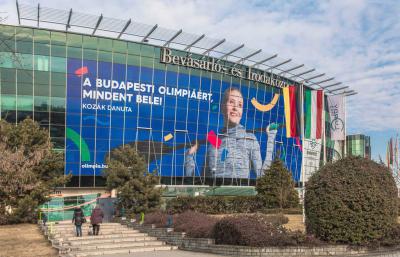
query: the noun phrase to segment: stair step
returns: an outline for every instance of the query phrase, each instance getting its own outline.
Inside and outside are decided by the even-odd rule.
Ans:
[[[157,238],[156,237],[144,236],[142,237],[128,237],[124,238],[106,239],[98,239],[97,237],[89,239],[83,240],[78,240],[69,242],[70,246],[84,245],[96,243],[97,244],[117,243],[126,242],[133,242],[150,241],[157,240]]]
[[[127,232],[134,233],[140,233],[140,231],[139,230],[119,229],[100,229],[99,233],[129,233]],[[71,233],[75,233],[75,229],[70,229],[68,230],[53,230],[53,234],[62,234]],[[82,229],[82,232],[86,231],[84,232],[92,231],[92,229]]]
[[[75,237],[77,236],[71,237],[59,237],[55,239],[64,239],[64,241],[76,241],[90,239],[95,239],[93,240],[100,239],[105,239],[116,238],[135,237],[143,237],[148,235],[144,233],[137,233],[135,234],[115,234],[105,235],[93,236],[89,236]]]
[[[152,240],[154,241],[149,241],[129,242],[118,243],[108,244],[97,244],[97,241],[96,244],[72,246],[69,248],[73,251],[94,250],[99,249],[97,250],[104,249],[112,249],[119,248],[117,249],[124,248],[132,247],[151,246],[160,246],[165,245],[165,243],[161,241],[156,241]]]
[[[116,223],[102,223],[101,222],[100,227],[105,227],[109,228],[114,227],[121,227],[125,228],[128,226],[124,226],[120,224]],[[75,225],[71,221],[70,223],[61,225],[57,225],[57,224],[51,226],[54,228],[68,228]],[[82,224],[82,227],[89,227],[91,224],[87,222]],[[47,226],[50,226],[48,223]]]
[[[104,233],[100,232],[98,236],[110,236],[114,235],[119,236],[142,236],[147,235],[146,233],[130,232],[121,233],[117,232],[111,233]],[[53,234],[53,237],[54,239],[67,238],[77,237],[76,234],[71,232],[71,233]],[[82,234],[82,236],[94,236],[91,234],[87,233],[87,231],[83,231]]]
[[[80,257],[89,256],[95,256],[109,254],[128,254],[138,252],[170,250],[177,249],[177,247],[168,245],[165,242],[158,240],[156,236],[150,236],[146,233],[140,232],[138,228],[126,227],[128,226],[117,223],[104,223],[100,225],[100,231],[98,236],[88,235],[86,234],[92,230],[89,223],[84,223],[82,226],[82,237],[76,237],[75,227],[69,220],[60,224],[52,225],[52,238],[64,249],[69,249],[68,256]],[[148,232],[151,232],[150,227]],[[50,230],[48,225],[47,229]]]
[[[175,246],[169,246],[165,245],[163,246],[153,246],[135,247],[131,247],[115,249],[103,250],[82,251],[72,252],[69,253],[69,256],[74,257],[79,257],[94,256],[110,254],[125,254],[141,252],[157,251],[168,250],[174,250],[178,248]]]

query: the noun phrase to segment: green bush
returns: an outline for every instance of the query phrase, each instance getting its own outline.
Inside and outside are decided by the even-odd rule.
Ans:
[[[187,210],[191,210],[208,214],[220,214],[243,213],[249,213],[260,212],[268,214],[282,213],[291,214],[301,214],[302,212],[300,208],[281,209],[276,209],[268,208],[265,203],[266,203],[265,199],[258,196],[199,196],[195,197],[187,196],[179,196],[179,197],[169,200],[167,204],[167,209],[171,210],[174,213],[180,213]]]
[[[323,241],[356,244],[366,244],[378,240],[383,240],[386,235],[390,235],[397,221],[398,207],[397,189],[394,179],[387,168],[370,160],[358,157],[349,157],[331,164],[325,165],[310,178],[306,186],[305,202],[306,220],[306,227],[307,233],[312,234]]]
[[[284,166],[280,159],[275,159],[272,163],[269,169],[265,170],[264,175],[258,178],[256,188],[258,195],[264,202],[265,208],[293,208],[299,206],[299,198],[298,193],[295,189],[294,181],[291,174]]]
[[[143,212],[147,212],[157,210],[161,204],[162,201],[161,196],[162,189],[156,186],[160,179],[155,175],[155,171],[151,172],[147,171],[147,165],[144,159],[136,149],[134,145],[125,145],[113,149],[110,155],[107,159],[108,168],[104,170],[104,174],[106,181],[107,189],[111,190],[116,188],[117,194],[117,198],[116,205],[118,209],[124,208],[126,215],[132,215]]]

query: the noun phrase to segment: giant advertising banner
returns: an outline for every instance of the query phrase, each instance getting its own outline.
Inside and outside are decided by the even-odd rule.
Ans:
[[[66,121],[66,159],[65,172],[85,176],[101,175],[103,170],[107,168],[106,159],[114,148],[124,145],[133,145],[142,154],[148,165],[150,171],[156,170],[157,174],[163,177],[232,178],[253,179],[262,174],[273,158],[280,157],[297,182],[300,177],[302,154],[298,139],[286,138],[283,99],[280,88],[263,85],[255,86],[255,82],[243,79],[234,84],[230,78],[221,74],[200,71],[192,75],[193,68],[180,68],[181,72],[155,69],[153,68],[69,58],[68,63]]]

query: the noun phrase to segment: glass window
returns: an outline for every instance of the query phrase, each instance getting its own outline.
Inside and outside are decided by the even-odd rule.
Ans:
[[[1,94],[16,94],[16,86],[15,82],[2,82],[1,89]],[[3,99],[2,100],[3,102]]]
[[[61,149],[63,150],[65,146],[65,139],[64,137],[58,138],[53,137],[52,136],[51,141],[53,144],[53,149]]]
[[[41,127],[48,126],[49,124],[49,114],[50,113],[46,112],[35,111],[34,114],[34,120],[39,123]]]
[[[125,64],[126,62],[126,54],[116,53],[114,53],[113,56],[113,61],[114,63],[118,63]]]
[[[51,55],[53,56],[66,57],[66,47],[64,46],[56,45],[52,45],[51,48]]]
[[[42,43],[49,44],[50,42],[50,31],[46,30],[36,29],[34,29],[34,37],[35,43]]]
[[[49,111],[49,97],[41,96],[35,96],[34,101],[34,110],[37,111]]]
[[[6,39],[1,39],[0,44],[0,52],[15,52],[15,42],[12,38],[12,40]]]
[[[50,122],[51,124],[64,125],[65,123],[65,113],[63,112],[51,112],[50,117]]]
[[[16,49],[18,53],[25,53],[32,54],[33,52],[33,42],[31,41],[21,41],[17,40],[16,43],[17,48]]]
[[[119,40],[113,40],[113,48],[114,52],[122,53],[126,53],[127,49],[127,42]]]
[[[100,50],[104,50],[111,51],[109,50],[113,49],[112,39],[104,38],[98,38],[98,49]]]
[[[66,33],[62,32],[58,32],[52,31],[51,34],[51,38],[52,48],[55,45],[59,45],[64,46],[66,43]]]
[[[17,84],[17,94],[20,95],[25,95],[32,96],[33,94],[33,84],[31,83],[22,83],[18,81]]]
[[[35,41],[34,46],[34,54],[37,55],[46,55],[46,56],[50,55],[50,46],[49,44],[37,43]]]
[[[32,111],[26,110],[18,110],[17,115],[17,122],[20,122],[26,119],[27,118],[32,118],[33,116],[33,115]]]
[[[53,125],[51,125],[50,128],[50,136],[53,137],[64,137],[65,135],[65,126]]]
[[[31,96],[22,96],[18,95],[17,98],[17,110],[22,111],[32,111],[33,109],[33,97]]]
[[[98,61],[112,62],[112,53],[107,51],[98,51]]]
[[[52,55],[51,60],[51,71],[54,72],[66,72],[67,61],[66,60],[68,59],[61,57],[53,57]]]
[[[35,78],[35,84],[44,84],[49,85],[49,75],[51,75],[47,72],[39,71],[35,71],[35,75],[34,80]]]
[[[132,65],[139,66],[140,64],[140,57],[135,55],[128,55],[128,65]]]
[[[82,50],[81,48],[73,47],[68,47],[68,51],[67,56],[69,58],[76,58],[81,59],[82,57]]]
[[[3,112],[9,110],[15,110],[16,108],[16,95],[14,94],[15,95],[2,94],[1,97],[1,111]]]
[[[33,56],[30,54],[19,54],[15,56],[15,64],[17,68],[22,69],[33,70]]]
[[[54,97],[65,97],[65,90],[66,90],[65,86],[60,86],[52,85],[51,90],[51,96]]]
[[[69,46],[81,48],[82,46],[82,35],[75,34],[69,33],[67,35],[67,45]]]
[[[45,84],[35,83],[34,87],[34,91],[35,97],[38,96],[49,96],[50,89],[49,88],[49,84]]]
[[[65,110],[65,98],[59,97],[52,97],[51,100],[51,111],[58,112],[64,112]]]
[[[0,52],[0,67],[3,68],[15,68],[14,59],[13,60],[14,55],[12,53],[6,52]]]
[[[97,50],[89,49],[83,49],[83,59],[93,60],[97,60]]]
[[[140,54],[141,56],[154,57],[155,53],[155,47],[148,45],[141,45],[141,50]]]
[[[51,75],[51,83],[53,86],[56,85],[64,86],[65,88],[66,80],[66,74],[64,73],[56,72],[52,72]]]
[[[35,55],[35,70],[42,71],[49,71],[49,56],[37,55]]]
[[[140,44],[131,42],[128,42],[128,53],[131,54],[136,55],[140,55]]]
[[[144,67],[151,67],[152,69],[153,65],[154,59],[152,58],[142,57],[141,60],[141,66]]]
[[[166,68],[165,64],[161,63],[157,61],[157,62],[154,63],[154,69],[165,70],[165,66]]]
[[[12,83],[16,81],[16,70],[14,69],[3,68],[1,69],[0,70],[1,81],[3,82],[12,82]]]
[[[18,83],[28,83],[32,84],[33,82],[33,71],[28,70],[24,70],[22,68],[21,70],[17,70],[18,78]]]
[[[97,50],[97,46],[98,38],[94,36],[85,36],[87,35],[83,36],[83,48],[86,49],[92,49]]]
[[[18,27],[11,26],[7,26],[1,25],[0,34],[1,37],[5,38],[9,38],[14,36],[16,31],[15,30],[16,28],[19,29]]]
[[[19,27],[15,27],[15,32],[16,40],[19,41],[23,40],[24,41],[32,42],[33,34],[33,29],[29,28]]]

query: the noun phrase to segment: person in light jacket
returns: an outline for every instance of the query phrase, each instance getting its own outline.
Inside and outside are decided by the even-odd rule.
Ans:
[[[101,225],[104,215],[104,214],[99,205],[95,205],[97,206],[92,210],[91,217],[91,222],[93,230],[93,235],[98,235],[99,233],[100,227],[100,223]]]

